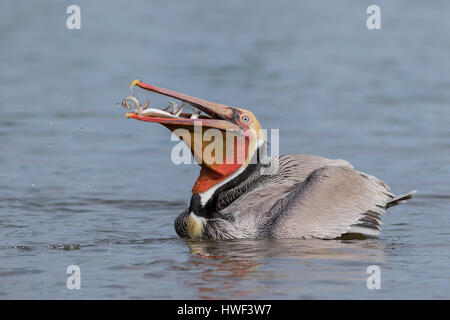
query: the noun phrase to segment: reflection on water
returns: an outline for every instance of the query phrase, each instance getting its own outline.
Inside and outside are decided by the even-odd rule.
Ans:
[[[200,241],[186,241],[192,255],[188,263],[188,268],[202,270],[196,276],[185,281],[186,286],[198,291],[199,296],[204,299],[221,299],[225,298],[240,299],[257,295],[262,288],[258,286],[250,287],[243,290],[242,281],[246,279],[252,279],[256,280],[269,279],[275,281],[280,275],[264,267],[266,261],[284,261],[289,267],[284,267],[282,280],[297,283],[310,282],[311,270],[307,273],[308,266],[315,264],[320,265],[322,260],[324,265],[328,265],[330,261],[361,262],[381,265],[384,261],[383,243],[377,240],[367,241],[334,241],[281,239],[279,240]],[[349,279],[360,278],[366,270],[362,269],[355,272],[349,270],[339,276],[342,280],[345,276]],[[325,277],[321,280],[333,282]]]
[[[302,259],[320,259],[357,260],[373,260],[379,262],[383,262],[383,242],[376,240],[367,241],[351,240],[306,240],[284,239],[278,239],[274,240],[243,240],[221,241],[187,241],[186,243],[189,247],[190,253],[197,257],[220,259],[225,257],[229,259],[261,259],[275,257],[284,257]]]

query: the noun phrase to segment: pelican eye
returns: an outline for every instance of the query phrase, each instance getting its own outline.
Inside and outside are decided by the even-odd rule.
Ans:
[[[241,117],[241,121],[245,123],[248,123],[250,120],[251,119],[247,116],[245,115]]]

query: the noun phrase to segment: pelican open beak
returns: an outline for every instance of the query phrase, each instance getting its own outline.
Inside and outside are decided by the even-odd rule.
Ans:
[[[195,160],[201,167],[200,175],[193,187],[192,192],[201,193],[216,185],[241,168],[247,166],[250,158],[256,149],[256,141],[260,134],[254,130],[262,129],[259,122],[250,111],[212,102],[141,82],[140,80],[134,80],[129,88],[134,86],[176,99],[191,105],[195,109],[203,111],[205,115],[199,113],[182,113],[182,108],[174,104],[173,110],[148,108],[149,102],[142,107],[135,96],[126,97],[122,103],[125,108],[131,109],[127,101],[131,101],[139,108],[133,112],[127,112],[126,117],[148,122],[160,123],[176,134],[190,148]],[[211,139],[211,134],[206,134],[209,129],[216,129],[222,139],[222,143],[211,148],[210,144],[219,142],[217,135],[213,135],[215,140]],[[244,150],[242,156],[237,155],[239,150]],[[210,151],[205,154],[206,149]]]
[[[177,114],[176,110],[171,111],[161,110],[158,112],[154,109],[150,109],[148,112],[143,111],[139,113],[133,112],[127,112],[127,118],[134,118],[143,121],[159,123],[168,127],[181,127],[198,125],[200,124],[204,127],[225,130],[229,130],[236,133],[240,132],[242,128],[234,123],[233,116],[238,109],[221,104],[211,102],[167,89],[144,83],[139,80],[133,80],[130,89],[136,85],[141,88],[147,90],[163,95],[174,98],[183,102],[191,105],[209,116],[198,115],[198,118],[195,114],[181,113]]]

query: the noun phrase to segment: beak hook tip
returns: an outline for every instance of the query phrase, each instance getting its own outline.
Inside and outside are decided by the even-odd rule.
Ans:
[[[142,82],[140,81],[142,80],[136,79],[132,81],[130,85],[130,90],[136,85]]]

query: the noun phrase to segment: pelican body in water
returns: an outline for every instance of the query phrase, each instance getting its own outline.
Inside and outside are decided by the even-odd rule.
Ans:
[[[236,151],[243,148],[245,152],[244,161],[197,161],[201,167],[200,174],[192,189],[192,195],[189,206],[175,221],[175,230],[180,237],[187,239],[299,238],[300,239],[334,239],[350,234],[369,236],[378,236],[381,230],[381,215],[390,207],[399,204],[412,197],[415,191],[396,197],[384,182],[373,176],[354,170],[352,165],[344,160],[334,160],[312,155],[283,155],[269,159],[265,158],[267,145],[258,119],[248,110],[215,103],[144,83],[136,79],[131,85],[180,100],[205,113],[182,113],[182,107],[172,111],[148,108],[149,101],[143,107],[139,105],[137,98],[129,97],[137,105],[138,109],[127,113],[127,117],[150,122],[160,123],[179,136],[190,149],[195,159],[203,157],[202,153],[208,146],[207,141],[195,139],[195,128],[201,126],[200,136],[209,128],[217,129],[225,136],[230,133],[243,139],[233,139],[233,144],[242,144],[236,148],[224,149],[223,160],[236,159]],[[182,129],[188,136],[180,134],[178,129]],[[130,109],[128,102],[124,100],[123,105]]]

